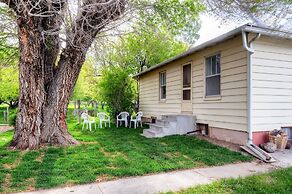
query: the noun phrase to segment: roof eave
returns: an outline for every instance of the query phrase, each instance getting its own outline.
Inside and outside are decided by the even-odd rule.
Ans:
[[[192,48],[187,51],[167,60],[162,62],[147,69],[133,76],[133,78],[138,79],[139,77],[140,76],[145,74],[153,70],[170,63],[177,60],[194,53],[207,47],[209,47],[221,42],[222,42],[235,36],[239,34],[243,31],[249,32],[252,33],[260,33],[264,35],[275,37],[282,38],[292,39],[292,35],[290,32],[286,32],[274,30],[271,29],[254,26],[250,24],[246,24],[215,38],[197,46]]]

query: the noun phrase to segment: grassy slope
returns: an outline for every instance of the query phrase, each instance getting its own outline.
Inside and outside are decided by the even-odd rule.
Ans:
[[[256,193],[263,194],[278,193],[285,194],[292,193],[292,168],[278,170],[268,173],[257,175],[252,176],[244,178],[232,179],[225,179],[212,183],[214,184],[200,186],[192,188],[179,192],[179,193],[183,194],[202,193],[217,193],[225,194],[236,193],[245,194]]]
[[[251,158],[211,144],[205,141],[189,136],[174,136],[157,139],[147,139],[141,136],[142,129],[113,128],[99,129],[92,132],[86,131],[81,131],[81,128],[71,116],[68,120],[70,131],[75,138],[81,142],[81,145],[66,148],[58,147],[51,147],[43,148],[37,151],[14,151],[6,149],[6,145],[12,137],[12,132],[7,132],[0,134],[0,191],[18,191],[31,189],[48,188],[64,185],[88,183],[103,180],[108,180],[119,177],[141,175],[179,169],[218,165],[243,161],[250,161]]]

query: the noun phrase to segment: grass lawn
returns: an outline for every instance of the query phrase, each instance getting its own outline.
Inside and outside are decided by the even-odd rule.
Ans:
[[[188,136],[173,136],[157,139],[148,139],[140,136],[142,129],[115,128],[97,129],[92,132],[86,131],[81,131],[81,126],[77,124],[76,120],[69,116],[68,120],[69,130],[74,137],[82,143],[80,145],[66,148],[60,147],[49,147],[43,148],[37,151],[17,151],[7,150],[6,146],[11,139],[13,134],[11,131],[0,134],[0,192],[8,192],[39,189],[66,185],[81,184],[112,179],[127,176],[134,176],[173,170],[225,164],[239,162],[250,161],[251,158],[224,148],[213,145],[203,140]]]
[[[177,193],[183,194],[202,193],[206,194],[208,193],[212,193],[228,194],[233,193],[248,194],[252,193],[269,194],[276,193],[281,194],[285,194],[292,193],[292,168],[288,168],[286,169],[276,170],[272,172],[263,174],[250,176],[250,177],[234,179],[224,179],[213,183],[209,185],[205,185],[191,188]]]

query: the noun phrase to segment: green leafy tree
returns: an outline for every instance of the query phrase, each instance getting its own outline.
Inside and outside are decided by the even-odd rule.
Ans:
[[[124,68],[129,69],[129,72],[133,74],[139,72],[144,68],[148,68],[152,66],[179,54],[187,50],[189,45],[179,40],[172,34],[168,31],[166,27],[158,29],[152,29],[152,26],[148,26],[145,28],[145,26],[141,26],[136,28],[141,30],[126,35],[121,37],[114,45],[110,47],[104,48],[104,50],[108,49],[109,51],[106,56],[97,58],[105,58],[101,63],[105,65],[111,64],[112,65],[117,65]]]
[[[127,111],[132,112],[134,104],[133,102],[138,100],[137,87],[137,82],[130,77],[132,75],[140,71],[145,67],[150,67],[174,56],[186,50],[189,47],[184,43],[176,39],[174,35],[169,32],[166,27],[158,29],[152,29],[152,26],[147,26],[147,29],[143,30],[141,25],[140,31],[122,36],[120,40],[115,45],[108,48],[110,50],[107,54],[102,62],[103,63],[101,81],[99,85],[101,100],[107,103],[112,117],[113,116],[122,111]]]
[[[8,104],[11,108],[15,108],[17,106],[19,95],[19,90],[18,73],[18,69],[13,66],[8,66],[10,67],[4,67],[0,68],[0,98],[2,102]]]
[[[18,104],[19,92],[19,87],[18,70],[17,66],[19,59],[19,55],[18,48],[13,44],[9,44],[9,36],[8,36],[4,33],[0,33],[0,37],[2,37],[2,39],[0,39],[0,104],[3,103],[8,104],[11,108],[15,108]],[[0,11],[1,13],[1,8]]]
[[[128,70],[118,66],[104,66],[102,70],[102,75],[101,79],[99,83],[100,91],[100,99],[104,102],[106,102],[108,106],[108,111],[113,119],[119,112],[123,111],[132,112],[134,107],[134,104],[136,89],[134,80],[129,76],[129,72]]]
[[[72,99],[77,100],[82,100],[86,101],[97,100],[98,96],[98,86],[99,74],[96,65],[93,59],[92,58],[88,58],[85,62],[82,68],[77,81],[75,85],[73,94]]]

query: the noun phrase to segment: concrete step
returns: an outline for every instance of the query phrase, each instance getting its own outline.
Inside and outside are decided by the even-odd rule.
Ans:
[[[157,119],[155,124],[164,126],[168,126],[169,125],[169,121],[164,120],[160,119],[162,120],[159,119],[158,121]]]
[[[162,133],[164,128],[165,128],[165,126],[154,124],[150,124],[149,126],[149,130],[150,129],[157,132]]]
[[[148,138],[163,137],[162,133],[159,132],[159,131],[148,129],[144,129],[143,131],[143,135],[142,133],[141,135],[147,138]]]

